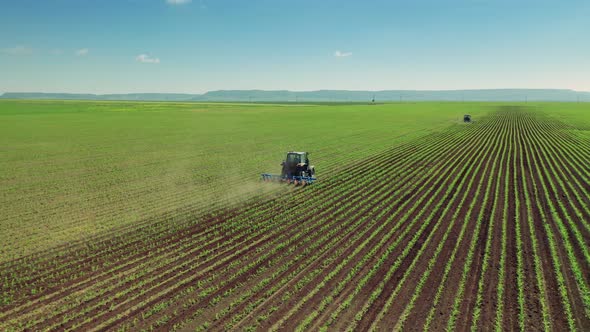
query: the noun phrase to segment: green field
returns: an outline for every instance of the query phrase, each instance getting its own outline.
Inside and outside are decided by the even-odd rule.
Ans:
[[[163,103],[64,101],[1,101],[0,106],[0,227],[0,330],[208,330],[371,331],[416,328],[429,331],[453,330],[590,331],[590,103],[467,103],[291,104]],[[310,151],[318,182],[308,186],[261,182],[260,172],[279,172],[280,162],[288,150]],[[463,114],[472,114],[474,123],[463,123]]]
[[[227,201],[240,201],[269,188],[260,185],[259,174],[263,172],[278,172],[286,150],[309,150],[320,178],[326,178],[335,171],[351,168],[357,160],[384,150],[408,140],[457,124],[465,111],[479,118],[492,107],[486,104],[419,103],[415,104],[353,105],[308,105],[161,103],[61,101],[0,101],[0,163],[2,170],[0,174],[0,224],[4,230],[0,234],[0,261],[8,260],[66,242],[78,240],[109,229],[187,207],[195,211],[206,211]]]

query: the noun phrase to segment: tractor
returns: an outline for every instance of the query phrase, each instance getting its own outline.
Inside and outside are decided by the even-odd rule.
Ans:
[[[313,183],[316,179],[314,166],[310,165],[309,156],[309,152],[297,152],[291,151],[287,153],[285,160],[281,164],[282,170],[280,175],[270,174],[266,173],[262,174],[262,179],[265,181],[283,181],[285,182],[304,185]]]
[[[463,121],[465,122],[463,123],[470,123],[472,122],[471,115],[464,115]]]

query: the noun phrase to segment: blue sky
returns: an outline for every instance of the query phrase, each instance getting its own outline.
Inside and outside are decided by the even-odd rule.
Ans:
[[[331,89],[369,90],[404,89],[531,88],[562,88],[590,91],[590,1],[466,0],[436,1],[250,0],[0,0],[0,92],[24,91],[99,93],[156,92],[198,93],[220,89],[279,89],[302,90]]]

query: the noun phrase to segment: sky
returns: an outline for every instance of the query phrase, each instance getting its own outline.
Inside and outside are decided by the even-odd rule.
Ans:
[[[403,89],[436,90],[502,88],[556,88],[590,91],[590,1],[560,0],[403,0],[101,0],[0,0],[0,92],[135,93],[139,92],[196,93],[224,89],[253,89],[306,91],[324,89],[373,90]]]

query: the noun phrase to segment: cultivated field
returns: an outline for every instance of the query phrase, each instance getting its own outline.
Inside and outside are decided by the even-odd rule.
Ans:
[[[268,187],[260,184],[259,177],[263,171],[277,171],[286,150],[303,149],[310,151],[319,172],[326,175],[346,166],[342,161],[355,161],[421,135],[442,129],[457,121],[453,105],[378,105],[316,106],[286,105],[103,102],[57,101],[0,101],[0,210],[0,224],[4,230],[0,234],[0,262],[13,259],[128,224],[147,219],[160,219],[162,214],[177,213],[180,208],[197,214],[243,200],[253,194],[267,191]],[[482,107],[476,106],[473,113],[483,113]]]
[[[0,107],[1,150],[0,199],[3,249],[0,264],[0,328],[11,330],[139,330],[143,329],[238,330],[471,330],[590,330],[590,104],[540,104],[432,103],[368,105],[266,105],[46,102],[1,102]],[[261,171],[277,171],[285,150],[311,150],[319,181],[308,188],[262,183],[256,180]],[[477,122],[467,125],[460,122],[464,113],[472,114]]]

